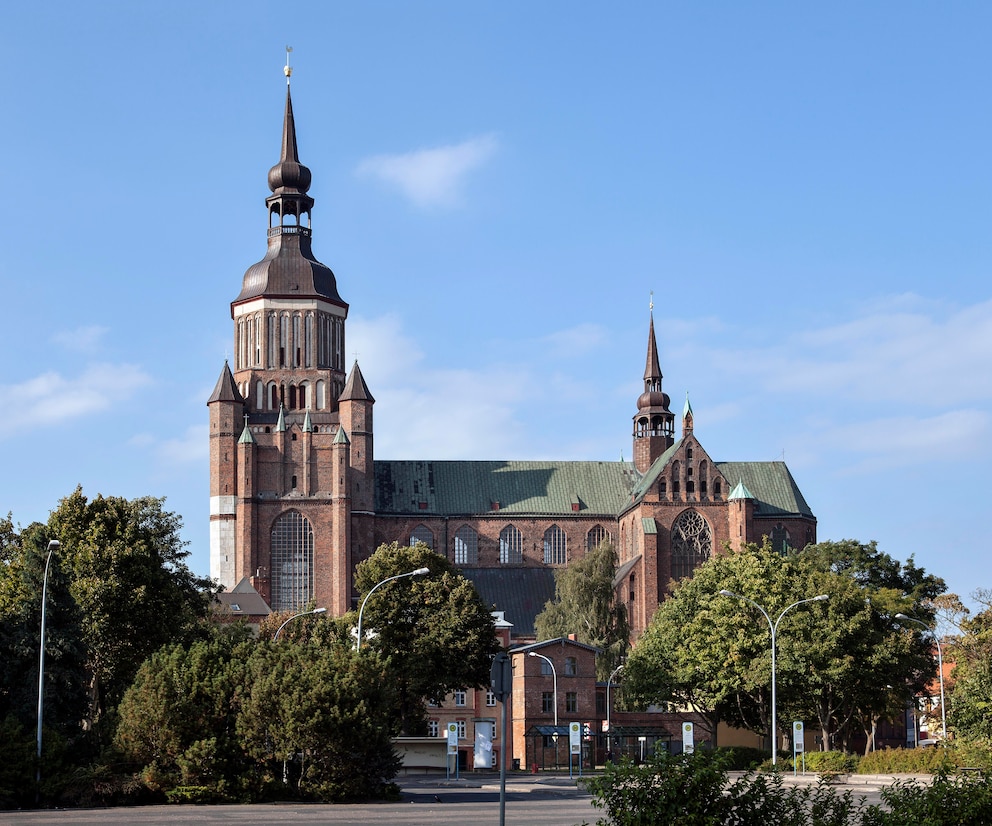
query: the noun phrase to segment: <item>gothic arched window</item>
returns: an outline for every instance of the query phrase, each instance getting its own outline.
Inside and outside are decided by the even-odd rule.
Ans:
[[[545,531],[543,543],[544,555],[544,564],[564,564],[566,561],[566,535],[559,526],[553,525]]]
[[[274,611],[290,611],[300,609],[313,599],[313,531],[310,522],[297,511],[290,511],[279,516],[272,527],[270,551],[271,557],[271,606]]]
[[[522,563],[522,537],[518,529],[512,525],[508,525],[500,532],[499,545],[500,546],[499,557],[500,563],[507,564]]]
[[[602,543],[611,537],[602,525],[596,525],[587,532],[586,543],[586,547],[587,551],[592,551]]]
[[[411,548],[417,544],[423,544],[432,550],[434,545],[434,536],[432,531],[424,525],[418,525],[411,534],[410,543]]]
[[[692,574],[695,569],[710,557],[712,546],[712,534],[709,524],[697,511],[687,510],[679,514],[671,528],[671,571],[672,579],[679,580]]]
[[[456,565],[474,565],[478,563],[478,534],[474,529],[464,524],[456,532],[454,538],[454,561]]]

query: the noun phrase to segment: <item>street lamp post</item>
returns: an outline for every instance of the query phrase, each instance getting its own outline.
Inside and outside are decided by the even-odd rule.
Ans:
[[[558,706],[557,683],[557,674],[554,664],[551,659],[544,655],[533,651],[530,651],[527,656],[534,657],[538,657],[546,661],[551,668],[553,677],[553,691],[554,713],[554,720],[556,744],[557,744],[558,724]],[[557,747],[556,749],[556,766],[557,764]]]
[[[944,682],[942,651],[940,641],[934,630],[921,620],[902,613],[895,614],[895,619],[917,623],[925,628],[932,635],[938,651],[938,672],[940,689],[941,705],[942,739],[946,741],[947,737]]]
[[[273,641],[278,640],[281,632],[290,622],[300,617],[315,614],[321,614],[327,611],[327,607],[323,607],[301,612],[289,617],[278,628],[273,637]]]
[[[777,765],[777,734],[776,659],[776,644],[778,624],[789,610],[799,605],[816,601],[824,601],[830,598],[828,594],[822,594],[815,597],[796,601],[785,608],[773,623],[767,611],[759,604],[748,598],[725,589],[718,592],[722,595],[738,598],[757,608],[765,618],[768,623],[771,634],[771,736],[772,764]]]
[[[404,573],[389,577],[381,581],[371,588],[361,604],[359,613],[357,631],[357,642],[356,651],[360,651],[362,640],[362,623],[364,608],[369,598],[378,588],[387,583],[402,578],[407,577],[422,576],[430,573],[429,568],[423,567]]]
[[[43,578],[43,587],[41,609],[40,647],[39,664],[38,700],[37,717],[37,752],[36,783],[40,784],[41,772],[42,736],[44,685],[44,671],[46,636],[47,579],[51,560],[53,553],[59,550],[61,546],[59,540],[51,540],[48,545],[48,549]]]
[[[607,752],[611,751],[612,733],[610,691],[612,682],[617,673],[623,669],[623,663],[615,668],[608,678],[606,690],[607,729]]]

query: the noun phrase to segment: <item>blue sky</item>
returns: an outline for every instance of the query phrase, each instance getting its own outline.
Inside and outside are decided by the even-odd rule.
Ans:
[[[539,3],[387,2],[286,4],[174,1],[16,4],[6,8],[0,38],[4,174],[0,440],[6,466],[0,509],[22,525],[41,519],[79,483],[87,494],[161,495],[183,518],[194,570],[208,573],[207,399],[233,343],[229,307],[246,268],[264,255],[266,175],[279,153],[285,45],[293,45],[293,92],[301,158],[312,170],[314,253],[334,270],[349,305],[348,343],[374,393],[378,458],[630,459],[632,418],[641,385],[651,290],[666,388],[677,411],[689,392],[698,436],[714,460],[786,460],[818,517],[820,539],[876,539],[884,551],[940,575],[962,596],[992,583],[987,569],[987,468],[992,448],[992,295],[990,57],[991,6],[984,3]]]

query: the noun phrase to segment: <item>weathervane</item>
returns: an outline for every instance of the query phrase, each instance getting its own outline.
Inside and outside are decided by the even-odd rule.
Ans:
[[[292,68],[290,64],[290,55],[293,50],[291,46],[287,45],[286,48],[286,64],[284,68],[284,73],[286,77],[288,86],[290,84],[290,80],[292,73]]]
[[[650,293],[649,310],[653,311],[654,306],[653,299],[653,289]]]

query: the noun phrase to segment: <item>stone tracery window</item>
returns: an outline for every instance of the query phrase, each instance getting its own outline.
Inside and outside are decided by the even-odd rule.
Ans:
[[[313,597],[313,531],[309,520],[297,511],[290,511],[281,515],[274,523],[271,534],[271,581],[272,609],[276,611],[286,611],[297,610],[305,606]]]
[[[564,564],[566,561],[566,535],[559,526],[553,525],[545,531],[543,544],[544,550],[544,564]]]
[[[592,551],[604,541],[610,539],[610,535],[603,526],[597,524],[587,532],[586,543],[586,547],[587,551]]]
[[[456,565],[474,565],[478,563],[478,534],[474,529],[464,524],[456,531],[454,539],[454,561]]]
[[[418,525],[411,534],[410,545],[412,547],[419,543],[427,546],[428,548],[433,549],[434,541],[434,534],[430,529],[423,525]]]
[[[710,558],[712,547],[712,533],[709,525],[702,515],[694,510],[687,510],[679,514],[672,526],[671,535],[671,575],[675,581],[691,575],[697,567]]]
[[[518,529],[512,525],[508,525],[500,531],[499,546],[499,557],[500,563],[507,564],[518,564],[522,562],[522,537]]]

